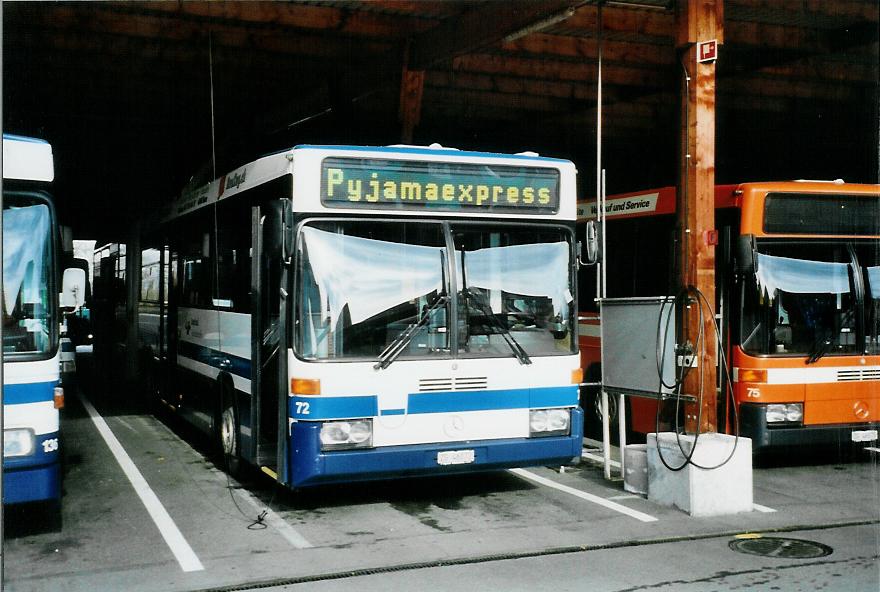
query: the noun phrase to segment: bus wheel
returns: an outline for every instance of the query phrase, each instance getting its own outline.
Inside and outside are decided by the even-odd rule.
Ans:
[[[241,469],[239,427],[239,420],[233,398],[226,388],[222,388],[223,394],[218,433],[220,448],[224,458],[224,462],[227,472],[233,476],[239,476]]]

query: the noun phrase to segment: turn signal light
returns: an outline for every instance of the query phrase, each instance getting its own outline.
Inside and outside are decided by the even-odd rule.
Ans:
[[[583,382],[583,376],[584,376],[582,367],[572,371],[571,374],[571,384],[579,384]]]
[[[740,382],[767,383],[767,369],[739,369],[738,376],[738,381]]]
[[[54,393],[53,398],[54,408],[59,410],[64,408],[64,392],[63,387],[54,387]]]
[[[291,378],[291,393],[297,395],[320,395],[321,391],[319,379]]]

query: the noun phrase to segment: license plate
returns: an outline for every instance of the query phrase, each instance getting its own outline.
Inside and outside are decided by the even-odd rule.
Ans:
[[[872,442],[878,440],[878,430],[875,429],[871,430],[859,430],[851,432],[851,438],[853,442]]]
[[[437,454],[437,465],[450,465],[469,464],[475,462],[475,454],[473,449],[469,449],[465,450],[460,450],[442,451]]]

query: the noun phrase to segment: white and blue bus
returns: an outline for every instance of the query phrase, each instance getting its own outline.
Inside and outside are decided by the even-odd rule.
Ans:
[[[581,377],[577,339],[575,208],[576,170],[572,162],[525,153],[511,155],[408,146],[373,147],[304,145],[257,159],[205,185],[185,191],[144,248],[161,279],[148,314],[159,324],[149,335],[163,402],[217,439],[231,471],[248,462],[292,488],[328,483],[566,463],[580,457],[583,419],[577,396]]]
[[[39,501],[60,501],[59,436],[59,410],[63,405],[63,392],[59,383],[60,360],[59,331],[60,324],[58,259],[59,235],[52,199],[48,189],[54,175],[52,147],[46,141],[18,136],[3,135],[3,175],[2,304],[3,396],[3,504]]]

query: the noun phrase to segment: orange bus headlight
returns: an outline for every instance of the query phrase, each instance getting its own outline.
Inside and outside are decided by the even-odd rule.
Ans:
[[[571,374],[571,384],[579,384],[583,382],[584,373],[582,367],[572,371]]]

